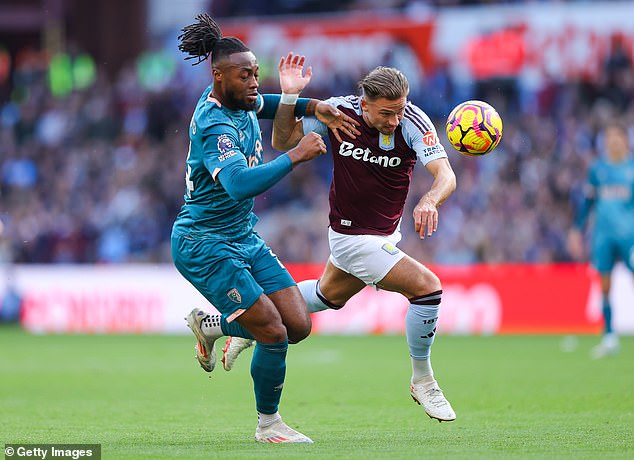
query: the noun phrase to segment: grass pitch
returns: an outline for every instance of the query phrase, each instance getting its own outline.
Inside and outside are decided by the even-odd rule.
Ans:
[[[454,423],[439,423],[428,418],[409,396],[410,365],[404,336],[341,337],[314,336],[290,348],[286,383],[281,409],[285,421],[314,439],[314,445],[263,445],[253,442],[256,419],[248,365],[252,351],[248,350],[230,374],[219,368],[208,378],[193,359],[193,337],[182,336],[30,336],[13,327],[0,327],[0,443],[101,443],[103,459],[288,458],[298,459],[529,458],[634,458],[634,337],[623,337],[620,356],[593,362],[588,351],[597,341],[597,337],[521,336],[466,337],[439,336],[434,346],[433,359],[436,376],[459,416]]]

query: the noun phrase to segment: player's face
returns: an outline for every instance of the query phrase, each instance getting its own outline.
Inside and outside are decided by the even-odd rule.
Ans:
[[[383,134],[389,135],[393,133],[402,120],[407,102],[407,98],[404,97],[394,100],[383,98],[379,98],[375,100],[369,100],[363,96],[361,103],[364,121],[370,126],[376,129]]]
[[[249,51],[229,55],[214,68],[214,93],[219,98],[221,103],[232,110],[255,110],[257,101],[258,79],[259,69],[255,55]]]
[[[619,127],[611,126],[606,129],[604,136],[604,143],[608,156],[615,161],[619,161],[626,157],[629,149],[627,134]]]

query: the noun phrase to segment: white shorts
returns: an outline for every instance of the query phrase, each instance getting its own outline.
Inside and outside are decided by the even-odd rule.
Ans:
[[[329,260],[334,266],[360,279],[369,285],[373,285],[382,280],[398,261],[402,259],[406,254],[395,246],[401,240],[401,235],[398,229],[391,235],[387,236],[369,235],[348,235],[339,233],[329,228],[329,242],[331,253]]]

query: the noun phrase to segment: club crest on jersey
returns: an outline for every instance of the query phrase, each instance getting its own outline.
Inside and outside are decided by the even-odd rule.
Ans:
[[[242,300],[241,295],[237,289],[238,288],[233,288],[227,292],[227,295],[231,301],[235,303],[240,304]]]
[[[384,150],[388,151],[393,149],[394,147],[394,134],[384,134],[380,133],[379,140],[379,147],[383,150]]]

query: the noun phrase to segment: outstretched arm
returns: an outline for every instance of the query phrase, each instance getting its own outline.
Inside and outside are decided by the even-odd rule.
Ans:
[[[456,177],[447,158],[438,158],[427,163],[426,168],[434,176],[434,180],[430,189],[420,200],[414,208],[413,214],[415,229],[422,239],[436,231],[438,226],[438,207],[456,190]]]
[[[584,187],[583,198],[577,211],[573,225],[568,234],[566,243],[569,254],[576,260],[582,260],[584,257],[584,249],[583,232],[587,222],[590,213],[595,203],[596,191],[594,184],[595,180],[591,170],[588,175],[588,179]]]
[[[294,147],[304,135],[302,121],[295,118],[295,105],[299,94],[310,81],[312,74],[312,67],[308,67],[304,76],[304,69],[305,57],[294,55],[291,51],[286,58],[282,57],[278,66],[282,96],[275,116],[273,129],[272,146],[278,150],[287,150]],[[337,139],[341,141],[339,129],[354,139],[356,134],[360,134],[356,128],[357,122],[330,105],[314,99],[310,99],[305,111],[306,115],[314,115],[332,131]]]
[[[277,183],[297,165],[303,162],[308,161],[326,152],[326,146],[321,137],[315,132],[303,137],[295,148],[269,162],[249,168],[245,159],[233,162],[218,172],[217,177],[227,193],[233,199],[238,201],[254,197],[267,190]]]

